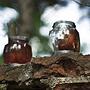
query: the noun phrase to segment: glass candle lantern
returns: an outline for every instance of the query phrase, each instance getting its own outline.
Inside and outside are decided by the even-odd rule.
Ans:
[[[53,25],[53,29],[49,32],[49,35],[51,39],[51,41],[53,45],[55,51],[66,50],[66,51],[70,51],[79,52],[80,50],[80,40],[78,31],[76,30],[76,26],[74,22],[70,21],[57,21],[59,22],[55,22]]]
[[[10,22],[8,25],[9,30],[8,33],[8,43],[9,44],[5,45],[3,53],[4,61],[4,63],[9,64],[14,64],[15,66],[15,62],[17,64],[24,64],[31,61],[32,55],[32,49],[30,45],[29,44],[29,40],[27,36],[22,36],[18,34],[19,30],[17,30],[17,26],[15,22]]]
[[[6,44],[4,50],[3,54],[4,58],[4,62],[7,64],[13,63],[24,64],[28,62],[30,62],[32,56],[32,52],[31,47],[28,43],[28,41],[27,37],[23,36],[13,36],[9,38],[9,41],[7,45]]]

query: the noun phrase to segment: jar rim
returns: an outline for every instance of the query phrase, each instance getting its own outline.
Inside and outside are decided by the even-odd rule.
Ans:
[[[72,21],[66,21],[62,20],[60,21],[56,21],[53,25],[52,27],[54,28],[58,25],[60,24],[64,24],[69,25],[75,28],[76,28],[76,26],[74,22]]]
[[[23,40],[27,40],[29,38],[26,36],[21,36],[17,35],[19,36],[10,36],[11,39],[18,39]]]

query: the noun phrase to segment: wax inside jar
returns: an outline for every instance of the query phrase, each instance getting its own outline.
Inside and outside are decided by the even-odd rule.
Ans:
[[[5,46],[3,55],[4,57],[4,62],[8,64],[9,63],[16,63],[23,64],[29,62],[30,62],[32,56],[32,52],[31,47],[26,40],[24,40],[17,38],[13,38],[15,39],[10,39],[8,44],[6,45]]]
[[[79,51],[80,48],[79,43],[79,36],[77,31],[73,30],[69,30],[69,33],[68,34],[64,34],[64,38],[63,39],[59,39],[57,40],[58,46],[58,50],[68,50]]]

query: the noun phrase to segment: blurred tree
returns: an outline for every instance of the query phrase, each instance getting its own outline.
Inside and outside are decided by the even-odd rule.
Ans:
[[[33,19],[32,15],[33,11],[33,5],[32,0],[17,0],[17,6],[20,14],[19,19],[20,28],[18,29],[20,30],[19,35],[26,35],[30,36],[32,32],[33,28]]]
[[[35,22],[37,22],[37,17],[39,22],[39,25],[37,26],[40,26],[40,17],[42,13],[47,6],[57,4],[55,3],[62,4],[67,0],[0,0],[0,5],[2,6],[6,6],[11,7],[17,10],[19,13],[20,14],[18,22],[19,22],[20,28],[19,27],[20,31],[19,33],[22,35],[24,34],[31,35],[32,31],[33,31],[34,23]],[[80,3],[84,5],[90,5],[90,0],[70,0],[73,1]]]
[[[19,17],[17,22],[19,25],[19,35],[26,35],[30,36],[33,29],[33,19],[32,19],[33,5],[32,0],[24,0],[26,1],[22,0],[0,0],[0,5],[3,6],[10,7],[16,9],[19,13]]]

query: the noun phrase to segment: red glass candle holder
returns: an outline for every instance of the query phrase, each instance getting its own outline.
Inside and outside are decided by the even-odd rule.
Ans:
[[[13,63],[24,64],[28,62],[30,62],[30,61],[32,57],[32,51],[31,47],[28,43],[28,41],[27,37],[23,36],[11,36],[10,38],[9,36],[9,41],[7,45],[6,44],[4,50],[3,54],[4,58],[4,62],[7,64]]]

